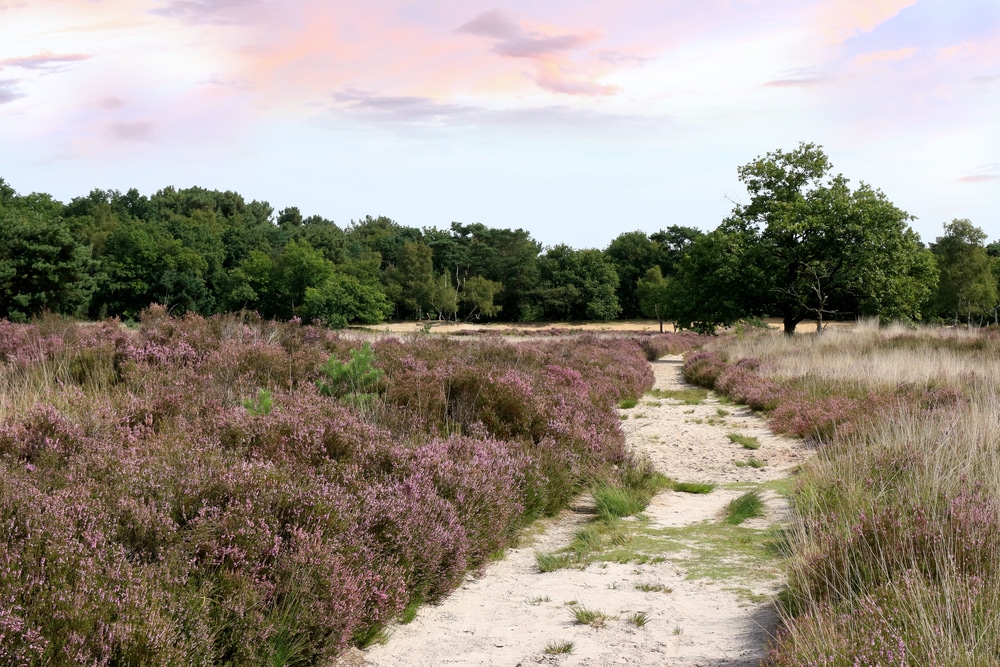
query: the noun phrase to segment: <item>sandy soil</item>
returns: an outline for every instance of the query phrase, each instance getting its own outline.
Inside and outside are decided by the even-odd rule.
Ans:
[[[582,322],[522,323],[500,322],[485,323],[453,322],[429,320],[420,322],[412,321],[388,322],[377,325],[351,327],[347,330],[365,334],[376,333],[407,334],[422,332],[426,329],[433,333],[449,335],[466,335],[472,333],[505,333],[516,332],[520,335],[529,335],[533,332],[551,332],[555,331],[570,333],[582,332],[593,333],[610,332],[615,333],[636,332],[659,333],[658,321],[652,320],[627,320],[603,322]],[[807,320],[799,324],[795,333],[811,333],[815,331],[815,321]],[[828,322],[825,326],[829,328],[855,328],[855,322]],[[781,318],[771,318],[766,321],[772,329],[780,330],[783,326]],[[672,322],[664,322],[663,332],[675,332]]]
[[[534,554],[554,552],[570,543],[576,531],[592,517],[587,497],[558,517],[543,523],[519,546],[477,576],[471,576],[443,603],[422,608],[414,622],[393,627],[387,643],[345,655],[339,665],[397,666],[476,665],[592,665],[751,666],[760,662],[777,621],[770,600],[783,581],[773,557],[747,552],[720,527],[719,517],[724,505],[752,485],[785,478],[808,453],[801,442],[771,434],[760,419],[745,408],[721,405],[714,396],[692,407],[671,399],[644,398],[635,408],[621,411],[630,444],[650,457],[661,472],[677,480],[715,482],[721,485],[708,495],[667,492],[657,495],[647,510],[648,522],[635,521],[636,534],[643,538],[642,551],[662,556],[645,563],[594,562],[586,567],[539,572]],[[773,526],[787,516],[787,503],[764,483],[767,516],[747,522],[737,530],[744,540],[766,541]],[[679,356],[653,362],[657,389],[683,389]],[[570,610],[574,604],[609,615],[603,628],[577,624]],[[730,442],[726,435],[735,431],[758,438],[762,446],[752,452]],[[571,653],[549,654],[545,648],[572,642]],[[760,468],[736,465],[752,455],[767,464]],[[645,612],[649,622],[639,627],[628,620],[636,612]],[[642,591],[635,586],[663,586],[661,591]]]

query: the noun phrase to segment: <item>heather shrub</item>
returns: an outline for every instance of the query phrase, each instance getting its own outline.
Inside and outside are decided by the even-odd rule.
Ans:
[[[717,353],[712,351],[698,351],[687,356],[682,370],[685,381],[695,385],[713,389],[716,381],[725,368],[725,359]]]
[[[368,346],[316,327],[262,321],[252,315],[174,318],[157,306],[143,313],[138,329],[128,331],[115,322],[83,326],[63,320],[27,325],[0,322],[0,535],[7,547],[0,556],[0,663],[20,665],[324,664],[350,644],[370,641],[412,601],[438,599],[515,539],[519,528],[534,516],[559,511],[582,487],[638,469],[626,449],[614,408],[619,399],[641,393],[652,384],[651,371],[636,341],[587,337],[513,345],[500,340],[378,339]],[[374,395],[364,405],[324,396]]]
[[[798,477],[794,497],[795,524],[789,533],[788,588],[782,598],[783,626],[767,659],[769,665],[996,665],[1000,636],[995,620],[1000,609],[1000,438],[995,423],[1000,403],[995,380],[1000,369],[993,336],[920,329],[903,333],[866,328],[844,333],[827,332],[819,336],[747,336],[741,339],[719,339],[709,352],[731,361],[714,379],[716,389],[749,403],[756,387],[770,385],[771,403],[761,402],[773,429],[812,438],[820,447]]]
[[[674,355],[684,353],[699,348],[704,341],[704,337],[694,332],[687,331],[683,332],[654,334],[635,338],[649,361],[655,361],[666,355]]]

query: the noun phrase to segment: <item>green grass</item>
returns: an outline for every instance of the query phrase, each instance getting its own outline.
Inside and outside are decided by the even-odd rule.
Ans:
[[[707,494],[712,492],[716,486],[714,483],[702,482],[676,482],[673,486],[673,490],[679,492],[695,494]]]
[[[717,408],[716,411],[717,416],[722,417],[730,416],[732,414],[727,410],[723,408]]]
[[[604,627],[609,617],[602,612],[590,609],[584,606],[573,606],[570,610],[573,617],[576,623],[582,625],[588,625],[595,628],[599,628]]]
[[[729,502],[725,508],[725,522],[731,525],[738,525],[751,518],[756,518],[764,515],[764,504],[760,492],[756,490],[752,490],[745,493]]]
[[[619,401],[618,407],[622,409],[630,409],[636,406],[639,400],[635,397],[629,397]]]
[[[549,655],[570,654],[574,648],[574,644],[571,640],[566,642],[550,643],[544,649],[544,653]]]
[[[654,389],[647,393],[647,395],[655,398],[676,400],[688,405],[695,405],[700,404],[707,399],[709,392],[707,389],[699,388],[687,388],[689,389],[669,390],[662,390]]]
[[[637,627],[643,627],[649,622],[650,618],[648,613],[640,611],[641,612],[636,612],[628,616],[628,622]]]
[[[418,611],[422,603],[422,598],[416,597],[411,599],[401,613],[399,620],[401,624],[409,624],[417,617]]]
[[[552,599],[548,596],[538,596],[527,599],[527,604],[533,606],[537,606],[545,602],[548,602]]]
[[[654,592],[671,593],[673,589],[658,582],[639,582],[634,585],[634,589],[644,592]]]
[[[734,462],[737,467],[749,467],[757,469],[762,468],[766,466],[765,462],[752,456],[745,461],[736,461]]]
[[[562,553],[551,554],[537,553],[535,555],[537,567],[541,573],[546,573],[567,567],[573,564],[573,560],[570,554]]]
[[[644,510],[650,501],[652,494],[647,490],[612,486],[608,485],[601,485],[593,490],[594,498],[598,515],[603,521],[608,522],[620,518],[634,515]]]
[[[745,449],[754,450],[758,449],[760,445],[758,438],[741,434],[736,432],[731,432],[727,434],[728,439],[733,443],[742,445]]]

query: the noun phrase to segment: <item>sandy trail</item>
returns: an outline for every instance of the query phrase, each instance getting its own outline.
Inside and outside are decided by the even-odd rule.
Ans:
[[[635,408],[621,411],[629,444],[650,457],[660,471],[679,481],[715,482],[720,486],[707,495],[667,492],[657,495],[647,510],[648,522],[636,522],[637,550],[660,556],[643,563],[595,561],[586,567],[539,573],[535,552],[550,553],[568,545],[577,530],[592,518],[586,497],[557,518],[542,523],[518,548],[509,550],[505,559],[490,565],[480,577],[471,577],[441,604],[423,608],[411,624],[395,626],[387,643],[345,655],[339,665],[397,666],[476,665],[592,665],[751,666],[759,663],[777,621],[769,600],[782,584],[781,572],[764,548],[749,546],[774,538],[769,527],[787,517],[787,503],[764,483],[784,478],[808,454],[802,442],[770,434],[762,420],[744,407],[724,406],[712,394],[703,404],[689,405],[670,399],[643,398]],[[759,483],[766,499],[767,516],[746,522],[738,528],[722,527],[718,519],[725,503]],[[668,357],[653,363],[657,390],[690,388],[680,378],[681,357]],[[602,628],[576,624],[571,611],[572,604],[603,612],[610,617]],[[757,437],[762,446],[751,452],[727,439],[731,431]],[[571,653],[549,654],[545,649],[572,642]],[[636,612],[645,612],[649,621],[640,627],[628,620]],[[751,456],[767,464],[759,469],[742,464]]]

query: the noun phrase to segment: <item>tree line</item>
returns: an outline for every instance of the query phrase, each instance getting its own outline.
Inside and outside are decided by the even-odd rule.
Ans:
[[[276,212],[269,204],[226,191],[166,188],[148,197],[136,191],[94,190],[65,204],[46,194],[20,195],[0,178],[0,317],[22,322],[44,311],[84,317],[133,319],[153,302],[176,312],[215,313],[254,309],[266,318],[299,318],[341,328],[351,323],[373,324],[390,319],[434,319],[518,321],[589,320],[647,317],[673,321],[680,327],[707,330],[755,317],[781,317],[789,333],[803,320],[853,319],[860,316],[915,320],[941,319],[969,323],[996,322],[1000,313],[1000,243],[986,244],[986,234],[967,220],[952,220],[932,245],[924,246],[908,224],[911,218],[870,185],[851,188],[818,146],[804,143],[792,151],[773,151],[737,170],[751,197],[710,233],[676,224],[649,235],[641,231],[623,232],[604,249],[575,249],[566,244],[545,248],[526,231],[453,222],[448,229],[406,227],[386,217],[367,217],[342,227],[320,216],[304,217],[296,206]]]

